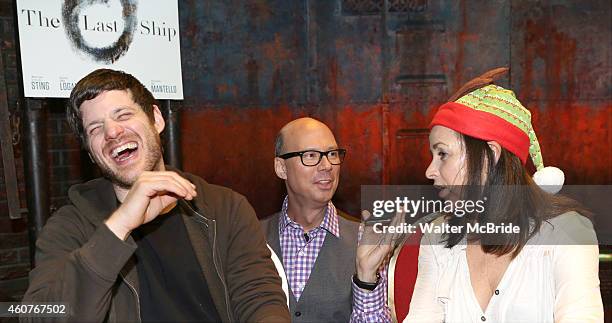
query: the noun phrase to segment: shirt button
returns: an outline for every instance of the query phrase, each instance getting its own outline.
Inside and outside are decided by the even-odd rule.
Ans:
[[[499,293],[500,293],[498,289],[496,290],[495,291],[495,295],[499,295]]]
[[[301,312],[300,311],[296,311],[295,314],[296,318],[297,317],[301,316]]]
[[[485,316],[482,316],[481,318],[481,322],[482,320],[483,322],[487,320],[486,319]]]

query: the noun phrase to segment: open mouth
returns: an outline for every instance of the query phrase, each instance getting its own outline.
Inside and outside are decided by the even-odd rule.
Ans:
[[[135,156],[138,149],[138,144],[135,142],[127,142],[115,148],[111,152],[111,156],[116,163],[120,164],[124,163],[128,160]]]
[[[314,181],[316,185],[322,188],[327,188],[325,189],[331,188],[333,181],[332,179],[321,179],[321,180]]]
[[[443,199],[447,198],[450,193],[450,189],[446,186],[442,185],[435,185],[434,183],[434,188],[438,190],[438,196]]]
[[[442,185],[439,185],[435,184],[433,185],[435,189],[440,190],[446,189],[446,186]]]

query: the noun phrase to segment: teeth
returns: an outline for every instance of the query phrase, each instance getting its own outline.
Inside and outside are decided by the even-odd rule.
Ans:
[[[119,155],[118,154],[127,149],[133,149],[137,148],[137,144],[134,142],[128,142],[130,143],[126,143],[112,150],[111,155],[114,159],[115,158]]]

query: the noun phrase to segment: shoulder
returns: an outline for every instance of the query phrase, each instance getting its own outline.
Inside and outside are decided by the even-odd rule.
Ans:
[[[352,227],[359,227],[360,223],[359,219],[341,210],[337,209],[336,210],[338,217],[338,221],[344,225]]]
[[[559,244],[590,245],[597,244],[597,238],[592,223],[589,219],[574,211],[570,211],[547,220],[543,222],[538,232],[533,239],[533,243],[542,244]]]
[[[577,212],[573,211],[571,211],[558,215],[546,221],[547,222],[552,225],[558,225],[564,227],[568,226],[566,225],[578,226],[581,228],[588,228],[592,229],[593,227],[592,222],[586,217]]]
[[[275,213],[274,213],[265,217],[261,219],[260,218],[260,222],[264,225],[269,223],[273,223],[278,220],[280,215],[280,211]]]
[[[275,227],[278,227],[280,212],[276,212],[276,213],[270,215],[263,218],[259,220],[261,226],[266,235]]]
[[[209,183],[205,180],[198,176],[190,173],[184,172],[183,176],[196,185],[197,189],[204,193],[204,197],[210,199],[228,197],[243,197],[243,196],[229,188],[222,186],[214,184]]]
[[[76,207],[72,204],[68,204],[61,207],[55,212],[50,216],[43,228],[43,233],[48,230],[52,230],[56,228],[60,228],[73,227],[77,227],[81,223],[86,220]]]
[[[199,176],[191,173],[182,171],[174,168],[170,166],[165,166],[169,171],[173,171],[184,177],[190,181],[195,185],[197,190],[198,196],[207,200],[212,200],[222,198],[243,198],[245,197],[229,188],[222,186],[209,183],[205,180]]]
[[[49,218],[37,238],[36,245],[39,251],[48,251],[61,249],[70,250],[78,247],[85,243],[95,231],[97,224],[93,222],[74,206],[70,204],[61,207]]]
[[[340,231],[340,237],[342,238],[346,237],[348,239],[352,241],[353,240],[357,241],[358,238],[360,222],[356,218],[351,216],[345,212],[337,209],[338,223]]]
[[[447,224],[447,219],[443,214],[439,214],[431,214],[418,221],[419,229],[423,230],[422,244],[437,245],[443,244],[444,239],[442,234],[437,230],[438,227],[442,227]]]
[[[73,185],[68,189],[68,197],[69,203],[61,207],[50,216],[45,225],[41,233],[41,237],[54,232],[63,232],[68,235],[85,235],[103,222],[112,212],[116,208],[117,202],[116,196],[111,182],[103,178],[97,178],[86,182]]]
[[[243,195],[229,188],[222,186],[209,183],[200,177],[189,173],[182,173],[182,175],[196,185],[196,190],[198,194],[194,201],[198,209],[199,209],[208,217],[217,218],[219,213],[234,213],[236,210],[245,208],[254,213],[251,206]]]
[[[72,197],[73,195],[82,196],[88,196],[94,193],[100,194],[101,192],[106,193],[114,193],[113,187],[111,182],[103,177],[99,177],[85,182],[75,184],[70,187],[68,191],[69,196]]]
[[[68,189],[68,197],[71,205],[76,209],[78,214],[85,217],[94,222],[100,223],[110,215],[117,206],[117,197],[111,182],[103,178],[97,178],[86,182],[73,185]]]

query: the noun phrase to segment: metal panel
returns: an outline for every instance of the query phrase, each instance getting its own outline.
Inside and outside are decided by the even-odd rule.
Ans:
[[[418,10],[391,10],[394,1],[388,0],[389,13],[348,13],[343,0],[258,1],[186,1],[180,7],[186,96],[183,126],[184,167],[214,182],[227,185],[246,194],[261,216],[277,210],[284,191],[282,182],[274,175],[272,164],[274,136],[283,124],[298,116],[311,115],[329,124],[341,144],[350,148],[336,200],[340,207],[355,214],[359,211],[359,185],[364,184],[393,183],[398,184],[429,183],[423,172],[431,159],[427,146],[427,127],[436,107],[464,82],[489,69],[500,66],[511,66],[511,75],[500,84],[512,88],[533,113],[535,126],[542,143],[545,160],[564,168],[570,184],[612,182],[610,117],[610,3],[602,0],[587,2],[510,0],[423,0]],[[591,161],[584,166],[584,155]]]

